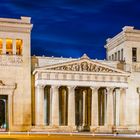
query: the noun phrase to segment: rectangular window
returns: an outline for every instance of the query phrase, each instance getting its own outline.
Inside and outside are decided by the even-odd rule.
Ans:
[[[13,43],[12,39],[6,39],[6,54],[11,54],[9,55],[13,54]]]
[[[2,54],[3,42],[2,38],[1,40],[0,38],[0,56]]]
[[[117,53],[115,53],[115,60],[117,60]]]
[[[120,51],[118,51],[118,60],[120,60]]]
[[[121,59],[123,62],[123,49],[121,49]]]
[[[18,55],[22,55],[22,40],[20,39],[16,39],[16,54]]]
[[[136,62],[137,60],[137,48],[132,48],[132,62]]]
[[[112,60],[114,60],[114,55],[112,53]]]

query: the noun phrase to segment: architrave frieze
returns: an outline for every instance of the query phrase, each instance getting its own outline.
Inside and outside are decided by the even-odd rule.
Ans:
[[[36,80],[35,82],[35,86],[40,85],[46,86],[47,85],[55,85],[60,86],[58,85],[62,86],[60,85],[71,86],[86,86],[90,87],[88,86],[97,87],[104,87],[102,86],[107,87],[115,87],[113,86],[118,87],[126,87],[126,88],[128,87],[128,83],[118,82],[113,82],[109,81],[111,82],[107,81],[109,82],[97,81],[73,81],[61,80],[63,81],[57,80],[47,80],[41,79],[43,80]]]
[[[60,72],[49,72],[45,71],[43,72],[39,72],[35,74],[35,80],[48,80],[46,81],[51,80],[62,81],[66,80],[64,81],[81,81],[96,82],[114,82],[127,83],[128,81],[128,76],[124,75],[112,75],[114,74],[110,75],[108,73],[108,75],[97,73],[99,74],[95,73],[97,74],[93,73],[95,74],[87,73],[68,73],[64,72],[66,73]]]

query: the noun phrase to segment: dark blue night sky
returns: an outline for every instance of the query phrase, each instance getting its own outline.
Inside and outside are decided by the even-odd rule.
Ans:
[[[136,28],[140,29],[140,0],[1,0],[0,5],[0,17],[16,18],[20,18],[20,16],[32,16],[32,22],[34,25],[32,32],[32,45],[31,49],[32,51],[32,55],[59,56],[68,57],[80,57],[84,53],[88,54],[92,58],[105,59],[105,51],[104,46],[106,39],[115,35],[121,31],[122,27],[126,25],[133,26]]]

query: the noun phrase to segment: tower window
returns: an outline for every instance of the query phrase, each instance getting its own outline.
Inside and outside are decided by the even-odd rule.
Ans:
[[[115,54],[115,60],[117,60],[117,51]]]
[[[18,55],[22,55],[22,40],[20,39],[16,39],[16,54]]]
[[[120,51],[118,51],[118,60],[120,60]]]
[[[12,39],[6,39],[6,54],[13,54],[13,49],[12,51],[13,47],[13,43]]]
[[[112,53],[112,60],[114,60],[114,55]]]
[[[132,48],[132,62],[136,62],[137,60],[137,48]]]
[[[2,54],[3,42],[1,38],[0,41],[0,56]]]
[[[121,49],[121,59],[123,62],[123,49]]]

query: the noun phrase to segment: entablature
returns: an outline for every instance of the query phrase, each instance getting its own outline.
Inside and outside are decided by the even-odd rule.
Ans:
[[[60,72],[56,71],[58,72],[50,71],[46,71],[42,72],[39,72],[35,74],[35,80],[55,80],[62,81],[60,80],[73,81],[92,81],[90,82],[94,81],[101,82],[101,81],[104,82],[118,82],[127,83],[128,79],[128,76],[127,76],[123,74],[116,74],[106,73],[108,74],[102,73],[94,73],[90,74],[92,73],[81,72],[77,73],[71,72],[72,73],[68,72],[66,72],[58,71]]]

